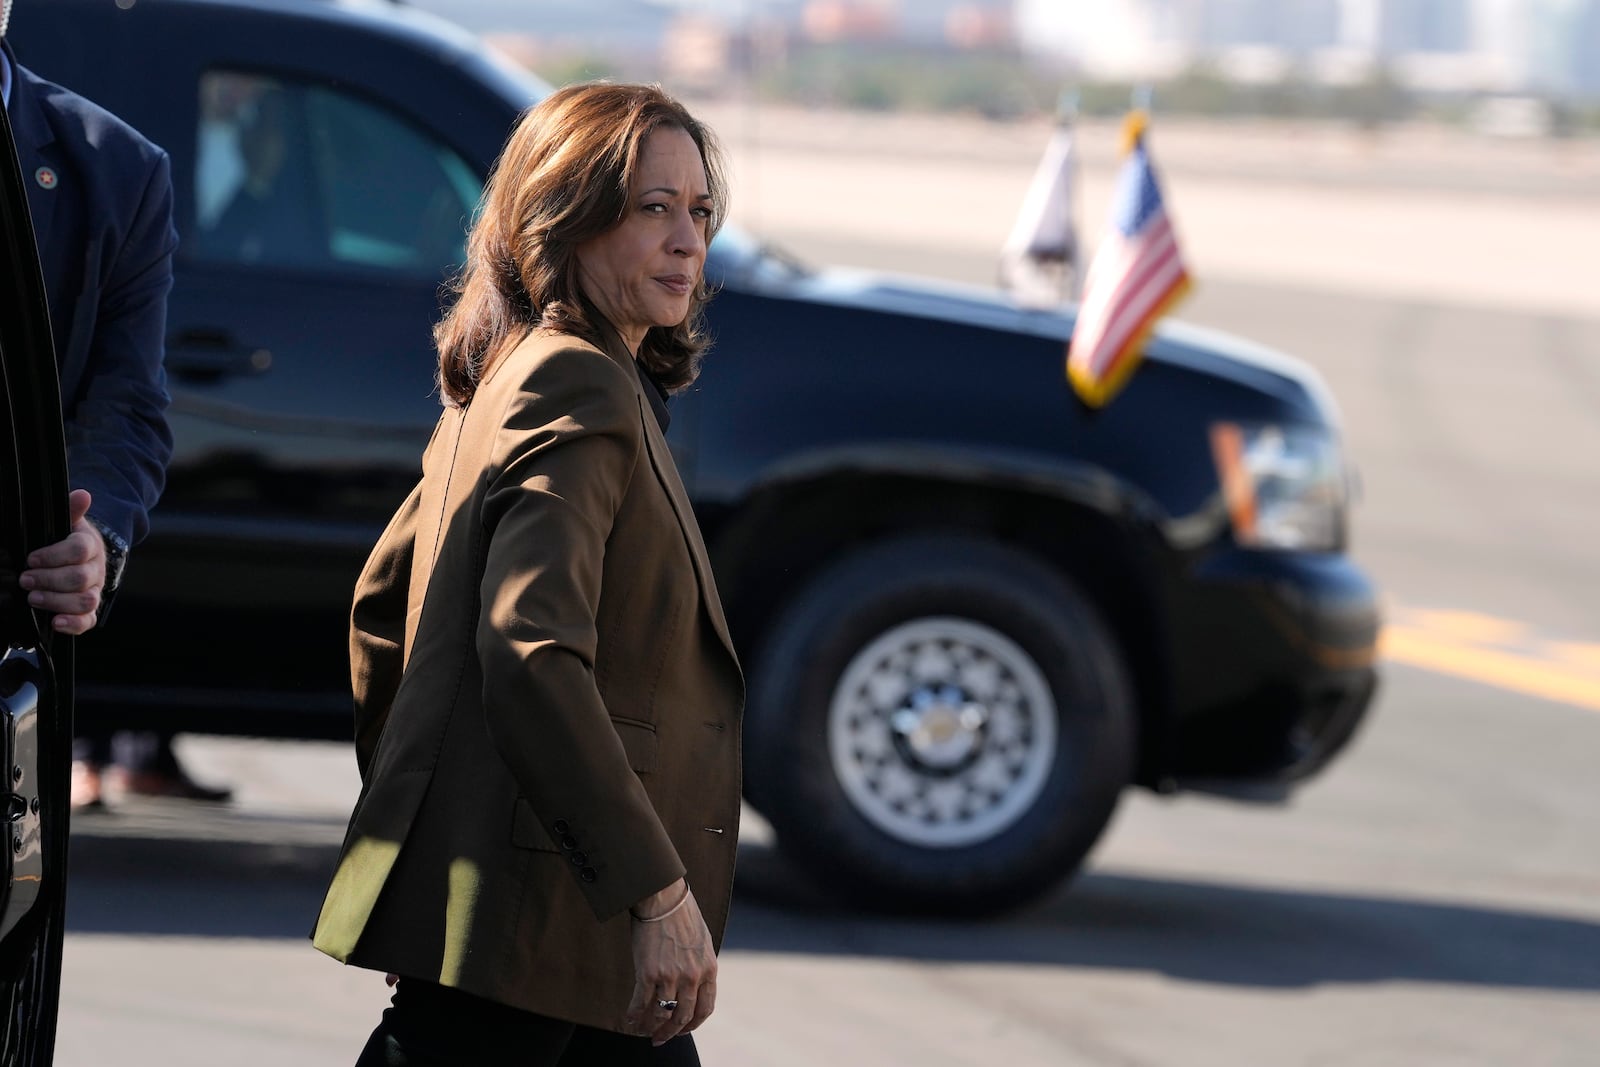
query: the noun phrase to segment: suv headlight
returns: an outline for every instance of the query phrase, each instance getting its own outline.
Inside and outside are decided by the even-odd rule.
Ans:
[[[1337,438],[1326,426],[1218,423],[1211,428],[1212,450],[1237,543],[1249,548],[1330,551],[1340,549],[1344,543],[1348,482]]]

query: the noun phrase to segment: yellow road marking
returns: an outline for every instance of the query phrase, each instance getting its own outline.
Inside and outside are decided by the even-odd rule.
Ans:
[[[1580,668],[1600,674],[1600,644],[1563,642],[1552,645],[1551,649],[1556,657]]]
[[[1600,668],[1600,663],[1587,660],[1596,652],[1596,646],[1564,646],[1589,650],[1582,663],[1562,663],[1479,644],[1465,644],[1448,626],[1443,633],[1413,625],[1393,624],[1384,628],[1381,651],[1388,659],[1501,688],[1600,712]],[[1514,629],[1499,632],[1521,635],[1526,629],[1510,624]],[[1416,613],[1418,618],[1439,613]]]
[[[1476,644],[1510,644],[1522,641],[1531,630],[1525,623],[1498,618],[1473,612],[1418,609],[1407,614],[1421,629],[1444,638]]]

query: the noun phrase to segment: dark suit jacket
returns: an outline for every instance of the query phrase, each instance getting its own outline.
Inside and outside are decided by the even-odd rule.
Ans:
[[[491,367],[468,408],[445,410],[425,455],[423,478],[380,539],[359,581],[352,617],[352,671],[362,792],[313,937],[318,948],[347,963],[450,985],[513,1007],[619,1031],[634,983],[628,906],[686,875],[718,945],[728,912],[740,806],[740,725],[743,685],[695,518],[631,356],[619,345],[605,352],[569,337],[536,334]]]
[[[9,111],[26,184],[42,267],[60,373],[71,485],[92,492],[91,515],[133,545],[148,529],[148,514],[163,486],[173,441],[164,416],[169,401],[163,369],[166,302],[172,281],[172,256],[177,244],[169,163],[166,153],[103,108],[20,67],[6,44],[14,76]]]

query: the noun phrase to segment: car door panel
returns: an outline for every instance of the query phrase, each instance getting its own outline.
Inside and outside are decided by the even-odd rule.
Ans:
[[[67,471],[58,380],[43,287],[25,191],[7,117],[0,108],[0,304],[0,440],[0,747],[0,806],[6,831],[0,837],[5,899],[0,904],[0,1067],[46,1065],[53,1060],[64,916],[72,705],[73,639],[53,632],[45,616],[29,608],[17,581],[29,552],[66,536]]]

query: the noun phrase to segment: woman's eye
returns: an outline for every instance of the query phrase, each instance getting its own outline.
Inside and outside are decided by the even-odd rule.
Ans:
[[[697,207],[692,211],[696,217],[701,219],[708,220],[713,216],[712,208],[703,207]]]
[[[659,214],[664,213],[667,209],[667,205],[660,203],[650,203],[644,205],[642,209],[648,213]]]

